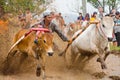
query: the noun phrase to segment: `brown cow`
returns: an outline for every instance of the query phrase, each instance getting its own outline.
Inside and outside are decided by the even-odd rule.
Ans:
[[[45,57],[46,53],[50,56],[52,56],[53,52],[52,48],[53,42],[53,37],[52,33],[48,32],[44,32],[44,33],[41,32],[37,35],[36,36],[36,31],[33,31],[28,35],[13,48],[9,53],[8,57],[15,55],[16,52],[19,51],[23,54],[26,54],[26,52],[28,56],[32,56],[32,57],[36,58],[37,62],[37,70],[36,72],[37,76],[40,76],[41,70],[42,68],[43,74],[43,78],[45,78]],[[20,30],[15,36],[14,39],[14,43],[18,41],[21,37],[23,35],[29,31],[30,30],[24,29]],[[37,36],[37,42],[36,44],[35,41],[35,40]]]

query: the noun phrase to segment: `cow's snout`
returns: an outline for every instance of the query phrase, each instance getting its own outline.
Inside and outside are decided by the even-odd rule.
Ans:
[[[48,56],[52,56],[53,54],[53,52],[48,52]]]
[[[110,42],[114,39],[113,38],[108,37],[108,41]]]

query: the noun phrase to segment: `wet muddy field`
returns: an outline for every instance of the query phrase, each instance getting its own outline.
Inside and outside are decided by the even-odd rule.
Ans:
[[[66,47],[67,43],[63,42],[55,33],[55,40],[54,40],[57,46],[55,47],[54,51],[55,51],[53,56],[49,57],[50,56],[46,56],[46,80],[120,80],[120,53],[116,51],[112,52],[115,54],[110,54],[107,59],[106,62],[108,68],[106,70],[102,70],[100,65],[96,60],[98,56],[95,57],[87,63],[83,69],[80,69],[79,66],[69,69],[66,67],[66,63],[64,57],[62,57],[58,56],[58,53],[64,51],[62,50]],[[12,39],[14,35],[19,29],[19,27],[12,27],[12,26],[8,28],[8,30],[3,33],[0,34],[0,68],[1,73],[0,74],[0,80],[41,80],[41,76],[39,77],[37,77],[35,72],[36,70],[36,64],[35,59],[31,58],[33,57],[29,57],[21,64],[19,64],[20,56],[20,54],[19,53],[15,55],[12,59],[11,66],[12,73],[8,75],[5,75],[2,73],[3,69],[4,60],[6,59],[7,53],[10,48],[12,44]],[[78,65],[83,65],[79,63],[78,63]]]

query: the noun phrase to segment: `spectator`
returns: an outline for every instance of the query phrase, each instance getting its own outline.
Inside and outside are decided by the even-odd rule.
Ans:
[[[94,12],[90,19],[90,21],[95,21],[97,18],[97,12]]]
[[[89,14],[90,13],[86,13],[84,20],[81,26],[83,28],[81,29],[86,29],[89,24],[90,17]]]
[[[24,28],[26,24],[25,14],[20,10],[19,11],[18,16],[19,24],[21,28]]]
[[[98,10],[99,14],[98,12],[98,18],[102,19],[103,16],[105,16],[105,14],[102,7],[99,7]]]
[[[77,20],[84,20],[84,16],[83,18],[82,13],[79,13],[79,18],[78,16]]]
[[[25,20],[25,14],[22,14],[24,13],[20,10],[19,9],[18,18],[20,22],[24,17]]]
[[[50,12],[52,19],[54,19],[56,17],[55,12]]]
[[[58,14],[61,19],[63,19],[62,15],[63,14],[59,13]]]
[[[113,19],[115,22],[115,17],[116,9],[112,9],[110,12],[110,16],[114,18]]]
[[[61,26],[65,26],[66,25],[61,13],[57,14],[59,15],[60,21]]]
[[[118,45],[120,48],[120,13],[117,11],[115,15],[115,19],[114,23],[115,21],[114,31],[117,43],[117,47]]]
[[[111,12],[114,16],[116,12],[116,9],[112,9]]]
[[[29,8],[27,8],[26,11],[25,15],[26,21],[26,28],[29,28],[32,20],[32,13],[31,13]]]
[[[89,21],[90,20],[90,16],[89,13],[86,13],[84,20],[85,21]]]
[[[52,11],[50,14],[52,18],[52,22],[59,26],[60,30],[63,31],[65,24],[65,22],[61,14],[62,13],[57,13],[55,14],[54,12],[54,15]]]

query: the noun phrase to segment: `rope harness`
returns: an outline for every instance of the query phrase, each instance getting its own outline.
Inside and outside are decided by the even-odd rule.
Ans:
[[[32,31],[36,31],[36,37],[34,41],[34,43],[38,44],[38,37],[39,33],[42,33],[49,32],[51,31],[46,28],[38,27],[40,28],[31,28],[29,32],[25,33],[25,37],[26,36],[32,32]]]

